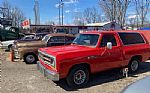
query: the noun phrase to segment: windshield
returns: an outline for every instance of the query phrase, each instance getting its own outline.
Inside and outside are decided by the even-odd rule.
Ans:
[[[81,34],[77,36],[73,42],[73,44],[83,45],[88,46],[96,46],[96,45],[98,41],[99,35],[95,34]]]
[[[36,36],[38,39],[42,39],[46,34],[37,34]]]
[[[46,35],[46,36],[43,37],[42,41],[46,42],[47,43],[50,37]]]

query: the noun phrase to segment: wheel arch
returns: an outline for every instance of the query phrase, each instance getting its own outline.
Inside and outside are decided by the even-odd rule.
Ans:
[[[8,47],[8,48],[12,47],[13,44],[9,44]]]
[[[67,76],[68,76],[72,69],[75,68],[75,67],[81,65],[79,66],[84,66],[88,69],[89,73],[91,73],[91,69],[90,64],[86,63],[78,63],[80,64],[75,64],[70,67],[68,71]]]
[[[132,56],[130,61],[134,59],[138,59],[141,63],[142,61],[142,55],[134,55],[136,56]]]

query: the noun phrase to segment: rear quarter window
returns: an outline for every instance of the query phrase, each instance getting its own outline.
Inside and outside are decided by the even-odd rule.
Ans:
[[[142,36],[138,33],[124,33],[120,32],[118,33],[124,45],[136,44],[140,44],[145,43],[145,42]]]

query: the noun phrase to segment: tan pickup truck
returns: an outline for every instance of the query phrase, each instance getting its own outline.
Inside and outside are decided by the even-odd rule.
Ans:
[[[13,59],[18,59],[22,60],[23,59],[27,64],[31,64],[36,63],[37,59],[38,60],[37,56],[38,52],[38,48],[53,46],[58,46],[71,44],[75,37],[72,35],[59,33],[55,33],[53,34],[49,34],[45,36],[42,40],[26,41],[19,41],[15,43],[13,49],[12,48]]]

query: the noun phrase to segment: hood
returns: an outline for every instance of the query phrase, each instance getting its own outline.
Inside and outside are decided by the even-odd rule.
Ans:
[[[5,43],[14,43],[15,40],[10,40],[6,41],[4,41],[0,42],[4,44]]]
[[[37,41],[37,40],[33,41],[20,41],[16,42],[18,48],[19,47],[35,47],[46,46],[46,43],[40,40]]]
[[[14,44],[14,41],[16,40],[10,40],[8,41],[4,41],[0,43],[4,46],[6,46]]]
[[[54,47],[40,48],[39,50],[46,53],[51,55],[54,56],[58,56],[61,58],[58,58],[63,60],[64,59],[76,58],[79,57],[84,57],[92,55],[96,55],[99,51],[98,52],[96,48],[94,48],[85,46],[73,45],[69,45],[67,46],[60,46]]]

